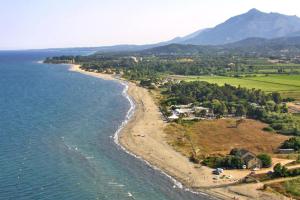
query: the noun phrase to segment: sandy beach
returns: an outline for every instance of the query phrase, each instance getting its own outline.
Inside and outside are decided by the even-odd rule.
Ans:
[[[157,167],[183,184],[185,187],[193,189],[195,191],[203,192],[222,199],[231,199],[235,198],[242,199],[278,199],[276,195],[263,192],[258,192],[256,189],[262,186],[258,184],[251,185],[251,189],[246,186],[231,186],[236,180],[227,180],[217,181],[213,179],[212,171],[213,170],[207,167],[194,164],[185,157],[176,151],[166,142],[164,128],[168,124],[164,122],[158,107],[155,103],[148,90],[144,88],[140,87],[133,83],[129,82],[128,85],[128,95],[134,100],[136,108],[134,114],[119,135],[119,143],[129,151],[147,161],[152,165]],[[81,69],[79,65],[73,65],[69,70],[108,80],[117,80],[111,75],[85,71]],[[224,172],[225,175],[230,175],[234,177],[240,176],[240,171],[229,170]],[[228,187],[219,187],[224,184],[228,184]]]
[[[70,66],[69,70],[72,71],[81,73],[87,75],[99,78],[106,80],[115,80],[117,81],[117,79],[115,79],[112,75],[99,73],[91,72],[83,70],[80,67],[80,65],[70,65]]]
[[[188,187],[206,187],[214,184],[213,182],[208,180],[207,173],[212,171],[208,168],[204,167],[199,168],[182,155],[174,150],[165,141],[165,135],[163,131],[164,128],[167,124],[163,120],[158,107],[149,93],[147,89],[137,86],[134,83],[128,82],[128,94],[134,100],[136,108],[133,116],[128,123],[122,130],[119,136],[120,144],[136,155],[148,161],[153,165],[158,167]],[[108,80],[117,80],[111,75],[85,71],[81,69],[79,65],[73,65],[69,70]]]

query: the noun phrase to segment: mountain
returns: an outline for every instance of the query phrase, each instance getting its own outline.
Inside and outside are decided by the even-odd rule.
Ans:
[[[239,41],[249,38],[262,38],[269,39],[283,37],[291,37],[300,36],[300,18],[296,16],[290,16],[277,13],[268,13],[262,12],[256,9],[251,9],[246,13],[233,17],[222,23],[218,25],[213,28],[202,29],[183,37],[177,37],[171,40],[159,43],[148,45],[120,45],[100,48],[99,51],[105,52],[122,51],[136,51],[148,49],[156,47],[163,46],[170,44],[181,44],[204,45],[222,45]]]
[[[222,45],[232,43],[250,38],[252,40],[242,41],[243,43],[247,42],[249,43],[254,42],[252,38],[266,39],[270,39],[282,37],[282,38],[289,37],[295,37],[300,36],[300,18],[296,16],[290,16],[277,13],[265,13],[255,9],[251,9],[246,13],[233,17],[222,23],[212,28],[202,29],[183,37],[177,37],[171,40],[154,44],[140,45],[121,45],[109,46],[86,48],[73,48],[76,49],[89,49],[99,53],[112,52],[132,52],[141,51],[171,44],[180,44],[203,45]],[[176,51],[175,46],[168,46],[175,51]]]
[[[239,41],[248,38],[256,37],[269,39],[274,38],[289,36],[293,36],[300,35],[300,18],[296,16],[290,16],[277,13],[265,13],[260,11],[256,9],[252,9],[244,14],[233,17],[211,29],[207,29],[201,32],[193,37],[179,42],[185,44],[219,45]]]
[[[244,48],[255,47],[260,48],[265,46],[266,47],[273,48],[284,47],[282,48],[295,47],[299,47],[300,49],[300,36],[295,36],[297,37],[283,37],[270,39],[258,38],[248,38],[237,42],[224,45],[225,46],[229,48]]]
[[[146,54],[163,55],[167,55],[178,54],[182,55],[189,54],[198,54],[203,53],[208,49],[210,49],[214,47],[198,45],[182,44],[168,44],[168,45],[156,47],[155,48],[147,49],[143,51],[139,52],[142,54]]]
[[[300,31],[296,31],[298,32],[294,32],[292,33],[287,35],[287,36],[292,37],[300,36]]]
[[[271,39],[259,38],[248,38],[237,42],[221,45],[201,45],[179,44],[171,44],[167,45],[144,50],[139,53],[143,54],[166,55],[193,55],[197,54],[206,55],[227,55],[231,54],[240,55],[246,55],[269,56],[276,56],[281,55],[298,56],[300,53],[300,36],[296,37],[283,37]]]

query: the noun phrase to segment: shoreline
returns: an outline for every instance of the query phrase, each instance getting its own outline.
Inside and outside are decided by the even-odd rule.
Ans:
[[[127,113],[125,119],[113,136],[114,141],[122,150],[140,160],[153,169],[158,171],[170,179],[174,184],[173,188],[179,188],[193,193],[208,199],[254,199],[277,200],[279,197],[274,194],[256,190],[262,187],[263,184],[255,184],[249,185],[229,183],[228,185],[223,183],[217,183],[213,180],[212,169],[205,166],[201,166],[191,163],[188,158],[176,151],[166,142],[164,128],[168,124],[163,121],[161,113],[153,98],[147,89],[140,87],[133,83],[117,78],[112,75],[85,71],[80,69],[80,65],[70,65],[69,70],[99,78],[106,80],[117,81],[125,87],[121,94],[130,102],[130,108]]]
[[[188,188],[184,187],[182,183],[174,178],[158,167],[152,164],[141,156],[136,154],[132,151],[130,149],[126,148],[124,144],[122,143],[123,135],[126,134],[124,129],[130,124],[132,124],[133,125],[135,121],[132,119],[134,116],[138,107],[136,106],[136,102],[135,98],[130,95],[129,92],[129,88],[132,87],[143,89],[145,89],[139,87],[132,83],[113,77],[113,75],[97,73],[95,72],[90,72],[80,69],[80,65],[70,65],[70,66],[69,70],[75,72],[81,73],[87,75],[99,78],[106,80],[117,81],[125,87],[123,91],[122,90],[122,95],[128,100],[130,104],[130,108],[127,113],[125,117],[125,119],[121,124],[117,131],[114,133],[113,138],[115,143],[124,151],[134,157],[142,161],[147,165],[154,169],[159,171],[170,179],[175,184],[177,188],[184,189],[193,193],[202,194],[202,195],[206,195],[208,194],[197,191],[193,191]]]
[[[138,86],[133,83],[125,81],[124,80],[115,78],[113,75],[90,72],[80,69],[80,65],[76,65],[72,64],[74,65],[70,65],[69,70],[98,78],[100,78],[104,80],[117,81],[125,87],[122,93],[124,97],[128,100],[130,104],[130,108],[127,113],[125,119],[120,126],[113,136],[114,142],[124,151],[130,155],[140,160],[153,169],[158,171],[164,175],[172,181],[174,185],[173,187],[185,190],[198,195],[206,196],[211,199],[215,199],[221,197],[218,195],[214,195],[207,191],[208,192],[197,189],[198,190],[191,188],[194,186],[186,184],[185,180],[174,174],[170,175],[170,174],[167,168],[157,162],[153,162],[153,160],[145,158],[142,153],[132,147],[133,144],[138,148],[138,146],[130,141],[132,138],[131,136],[135,137],[140,137],[144,138],[144,135],[136,136],[138,135],[133,136],[132,131],[135,127],[135,123],[137,122],[137,113],[145,113],[145,106],[143,102],[141,96],[137,96],[134,92],[134,90],[143,91],[142,93],[146,94],[147,97],[156,108],[156,110],[159,115],[159,121],[165,125],[161,117],[161,115],[158,109],[147,90]],[[175,150],[171,149],[172,152],[181,157],[187,160],[187,159],[177,152]],[[159,127],[161,132],[164,127]],[[140,118],[138,121],[142,121]],[[164,143],[168,146],[170,145]],[[143,146],[139,148],[144,148]],[[142,96],[145,97],[145,95]]]

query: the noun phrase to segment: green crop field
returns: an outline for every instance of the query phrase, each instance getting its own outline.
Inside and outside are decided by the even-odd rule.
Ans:
[[[213,76],[181,76],[177,78],[187,81],[205,81],[211,83],[215,83],[219,85],[229,84],[234,86],[238,86],[245,87],[250,89],[254,88],[256,89],[260,89],[267,92],[274,92],[276,91],[281,93],[285,97],[292,97],[298,100],[300,99],[300,75],[271,75],[269,76],[259,75],[255,77],[247,77],[237,78],[233,77]]]
[[[267,73],[273,74],[271,73],[275,74],[278,73],[278,69],[274,69],[270,68],[271,69],[261,68],[263,69],[258,69],[257,71],[258,73],[269,74]],[[294,69],[284,69],[285,72],[290,73],[296,72],[300,72],[300,68],[296,68]]]

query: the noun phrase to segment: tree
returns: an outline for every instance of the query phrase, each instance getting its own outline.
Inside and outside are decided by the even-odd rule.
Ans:
[[[278,163],[274,166],[273,171],[274,169],[274,175],[277,177],[286,177],[290,174],[289,173],[288,169],[284,166],[283,166],[279,163]]]
[[[274,174],[276,177],[280,177],[281,175],[282,169],[282,165],[279,163],[277,163],[274,167],[273,169],[274,173]]]
[[[300,163],[300,155],[298,155],[296,162],[299,163]]]
[[[200,110],[202,111],[196,113],[195,112],[196,116],[201,117],[205,117],[207,115],[207,111],[205,110]]]
[[[151,86],[152,82],[150,79],[148,80],[141,80],[140,83],[141,86],[146,87]]]
[[[187,140],[190,144],[192,153],[190,157],[190,160],[195,163],[198,163],[199,161],[198,156],[197,158],[197,153],[196,148],[191,138],[189,133],[184,132],[184,135]]]
[[[271,95],[274,102],[278,104],[282,102],[282,99],[280,93],[276,92],[273,92]]]
[[[223,114],[227,113],[227,108],[225,104],[223,104],[225,103],[216,99],[215,98],[212,102],[212,107],[215,114],[225,115]]]
[[[300,137],[293,137],[287,140],[283,143],[282,148],[290,149],[294,149],[296,151],[300,150]]]
[[[262,163],[262,167],[265,168],[271,167],[272,163],[272,158],[267,154],[260,154],[256,157],[260,159]]]
[[[282,177],[286,177],[289,176],[289,172],[287,167],[283,166],[282,168],[281,175]]]
[[[235,169],[242,169],[242,168],[244,164],[243,160],[240,157],[236,156],[229,156],[225,158],[226,165],[227,167]]]
[[[246,110],[244,106],[240,104],[239,104],[236,109],[236,116],[242,116],[246,114]]]

